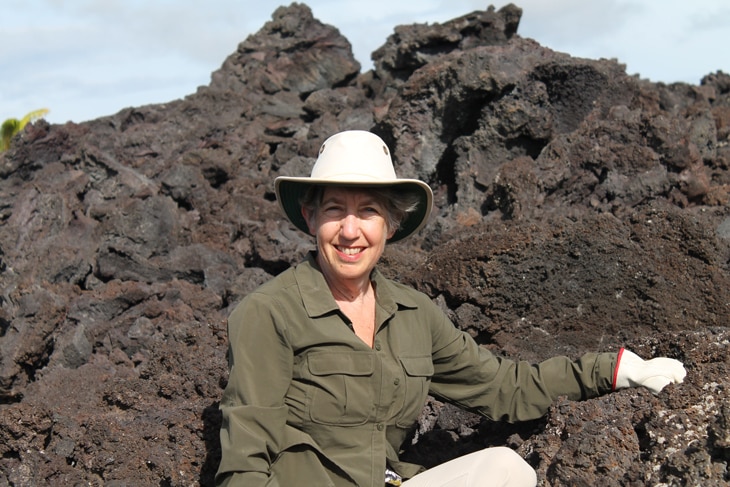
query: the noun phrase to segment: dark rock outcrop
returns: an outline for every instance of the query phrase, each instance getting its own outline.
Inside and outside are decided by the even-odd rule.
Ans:
[[[643,390],[625,390],[584,402],[557,401],[545,419],[518,425],[493,423],[434,400],[428,403],[404,456],[430,465],[484,446],[506,444],[518,450],[537,470],[541,485],[726,485],[730,479],[730,407],[728,365],[730,302],[730,76],[721,72],[707,75],[700,85],[652,83],[628,74],[616,61],[580,59],[552,51],[516,34],[522,10],[513,5],[469,14],[444,24],[400,26],[373,56],[375,69],[362,74],[347,40],[333,27],[318,22],[304,4],[279,8],[258,33],[247,38],[195,94],[168,103],[132,108],[82,124],[49,125],[43,121],[28,125],[0,161],[0,485],[210,485],[219,459],[217,404],[226,381],[226,315],[242,296],[295,262],[311,247],[310,239],[294,230],[279,213],[272,186],[274,176],[308,174],[319,144],[336,130],[373,129],[392,145],[400,177],[420,177],[434,188],[437,203],[431,223],[416,238],[387,248],[382,270],[431,295],[460,326],[497,354],[534,361],[554,355],[613,350],[624,345],[643,356],[666,355],[686,362],[688,378],[655,397]]]

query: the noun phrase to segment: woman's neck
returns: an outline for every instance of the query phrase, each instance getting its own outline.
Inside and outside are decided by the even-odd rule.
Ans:
[[[373,347],[375,328],[375,291],[369,276],[359,280],[347,280],[337,279],[327,271],[326,267],[320,266],[321,270],[329,289],[340,309],[350,321],[354,333],[369,347]]]
[[[372,291],[372,287],[369,278],[359,281],[345,281],[336,279],[329,275],[323,271],[323,274],[330,290],[335,300],[339,302],[342,301],[353,303],[364,300]]]
[[[328,266],[322,264],[319,253],[316,257],[317,264],[321,271],[330,290],[336,301],[344,301],[353,303],[359,300],[363,300],[372,290],[369,274],[357,279],[342,279],[337,277]]]

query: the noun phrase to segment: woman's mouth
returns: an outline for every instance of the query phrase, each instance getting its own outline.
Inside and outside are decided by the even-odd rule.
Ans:
[[[363,251],[365,249],[362,247],[347,247],[335,246],[336,249],[340,252],[346,255],[355,255]]]

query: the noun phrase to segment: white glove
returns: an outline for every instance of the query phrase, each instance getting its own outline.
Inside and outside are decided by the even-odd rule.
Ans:
[[[638,355],[625,349],[621,349],[618,356],[614,379],[614,389],[643,386],[647,388],[656,396],[668,383],[681,383],[686,375],[686,370],[681,362],[672,358],[661,357],[645,360],[641,359]]]

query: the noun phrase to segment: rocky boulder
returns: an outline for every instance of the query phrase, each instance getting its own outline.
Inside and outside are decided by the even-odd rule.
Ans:
[[[183,99],[135,108],[80,124],[50,125],[42,120],[26,127],[0,161],[0,485],[210,485],[220,457],[218,403],[227,379],[225,319],[233,306],[254,288],[301,259],[313,244],[279,213],[271,182],[278,175],[308,175],[318,147],[327,136],[344,129],[372,129],[392,146],[399,176],[422,178],[435,190],[433,220],[414,238],[387,248],[382,271],[429,294],[461,327],[497,354],[530,361],[628,347],[644,357],[663,355],[681,359],[689,370],[686,380],[654,396],[644,390],[625,390],[583,402],[557,401],[544,419],[516,425],[495,423],[434,400],[428,402],[403,456],[431,466],[458,454],[493,445],[512,446],[536,468],[540,485],[728,485],[730,450],[730,387],[728,355],[730,306],[730,75],[710,72],[699,85],[654,83],[630,75],[615,61],[582,59],[552,51],[517,34],[521,10],[514,5],[470,13],[443,24],[400,26],[373,55],[375,69],[362,73],[348,42],[335,27],[320,23],[305,4],[278,8],[260,31],[244,40],[203,87]]]

